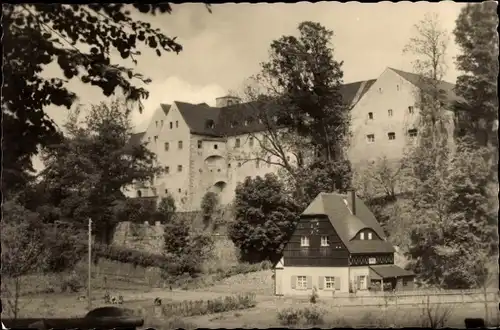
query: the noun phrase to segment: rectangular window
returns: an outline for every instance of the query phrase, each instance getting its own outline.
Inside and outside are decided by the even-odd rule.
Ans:
[[[368,262],[370,265],[378,263],[376,261],[376,258],[372,257],[368,259]]]
[[[391,117],[393,116],[393,111],[394,110],[390,109],[388,111],[388,116]]]
[[[388,135],[388,139],[391,140],[395,140],[395,133],[393,132],[389,132]]]
[[[249,140],[249,146],[252,147],[253,147],[254,143],[254,141],[253,137],[250,137]]]
[[[158,127],[158,121],[155,122],[156,127]]]
[[[368,119],[373,120],[373,114],[374,113],[370,112],[368,114]]]
[[[360,235],[360,239],[363,240],[364,240],[365,236],[364,238],[364,232],[361,232]]]
[[[309,238],[306,236],[302,236],[301,239],[301,247],[309,247]]]
[[[326,247],[330,245],[329,238],[328,236],[322,236],[321,239],[321,245],[322,247]]]
[[[166,174],[169,174],[170,172],[170,167],[168,166],[166,166],[165,169]]]
[[[367,140],[369,143],[373,143],[375,142],[375,138],[374,134],[368,134],[367,136]]]
[[[411,129],[409,130],[408,131],[408,135],[411,137],[416,137],[418,134],[417,129]]]
[[[176,128],[180,127],[179,126],[179,124],[177,120],[175,123]]]
[[[214,144],[214,149],[217,150],[218,149],[218,145],[216,144]]]
[[[180,172],[182,172],[182,167],[183,169],[182,165],[178,165],[177,167],[177,171]]]
[[[183,149],[183,141],[178,141],[178,148],[179,150]]]
[[[372,233],[370,232],[368,232],[368,240],[372,240]]]
[[[324,281],[325,281],[324,286],[327,289],[334,289],[335,287],[335,277],[331,276],[325,276]]]
[[[271,163],[271,158],[269,155],[267,158],[267,167],[270,167],[271,166],[270,161]]]
[[[297,283],[296,288],[299,289],[307,289],[307,276],[297,276]]]
[[[414,107],[413,106],[409,106],[408,109],[409,114],[413,114],[414,112]]]
[[[198,140],[197,143],[198,149],[201,149],[202,147],[202,140]]]
[[[164,123],[163,119],[162,121],[161,119],[161,127],[163,127]]]
[[[235,141],[235,148],[239,148],[240,146],[240,140],[238,137]]]
[[[256,160],[256,168],[259,168],[260,166],[260,161],[258,160]]]
[[[154,142],[156,143],[158,140],[158,136],[154,136]]]
[[[164,147],[165,151],[169,151],[169,142],[165,142],[164,145]]]
[[[173,122],[168,123],[170,124],[170,129],[174,128],[173,127]]]

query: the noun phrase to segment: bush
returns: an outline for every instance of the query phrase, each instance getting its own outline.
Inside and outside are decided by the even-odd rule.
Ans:
[[[299,322],[302,315],[301,314],[301,310],[299,310],[291,308],[287,308],[278,312],[277,317],[280,324],[284,326],[288,326],[297,325]]]
[[[309,325],[320,325],[324,323],[324,321],[323,316],[324,312],[316,308],[306,308],[302,310],[301,314],[304,319],[306,324]]]
[[[208,300],[187,301],[175,302],[164,305],[162,310],[164,316],[168,317],[181,316],[186,317],[203,315],[245,309],[255,307],[256,303],[254,294],[243,294],[245,295],[230,296]]]

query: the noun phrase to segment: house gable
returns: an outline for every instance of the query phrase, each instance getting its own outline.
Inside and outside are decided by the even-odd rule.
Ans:
[[[328,194],[324,193],[320,193],[306,209],[301,216],[305,218],[313,215],[326,217],[337,234],[339,238],[350,253],[394,253],[394,248],[390,243],[386,242],[384,233],[380,225],[371,211],[366,206],[362,200],[355,196],[355,208],[352,204],[352,196],[333,193]],[[373,240],[357,240],[356,238],[362,230],[373,231],[379,239]]]
[[[290,239],[287,243],[283,252],[284,266],[311,266],[320,267],[347,266],[349,254],[344,244],[333,226],[327,216],[320,214],[309,214],[301,216]],[[308,240],[309,246],[301,246],[301,243],[304,238]],[[328,246],[321,245],[327,242]]]

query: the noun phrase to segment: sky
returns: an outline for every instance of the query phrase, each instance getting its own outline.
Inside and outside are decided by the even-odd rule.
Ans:
[[[412,58],[402,55],[402,49],[415,32],[414,26],[428,11],[439,14],[442,27],[450,33],[447,62],[449,66],[445,80],[454,82],[459,74],[454,65],[454,58],[458,52],[452,34],[460,9],[466,4],[446,1],[432,3],[421,1],[414,3],[405,1],[393,3],[385,1],[376,3],[301,2],[290,4],[213,4],[211,15],[206,9],[204,4],[194,3],[173,5],[172,15],[165,14],[154,17],[136,13],[137,19],[146,20],[169,36],[174,37],[184,47],[180,54],[168,53],[159,57],[149,49],[141,49],[142,55],[137,57],[138,63],[135,69],[153,80],[146,87],[150,93],[142,113],[135,111],[132,118],[136,131],[144,131],[149,119],[160,104],[178,101],[197,103],[205,102],[213,106],[217,97],[225,95],[231,90],[239,91],[246,79],[259,71],[259,64],[267,59],[270,43],[284,35],[296,35],[298,24],[303,21],[315,21],[334,31],[333,43],[335,60],[343,61],[344,79],[346,83],[376,78],[388,67],[412,72]],[[80,98],[77,103],[88,105],[107,100],[99,89],[72,79],[68,87],[76,92]],[[52,107],[46,110],[60,127],[65,122],[68,112],[65,108]],[[44,71],[48,76],[60,75],[57,65],[51,65]],[[124,62],[118,55],[116,63],[134,66],[133,62]]]

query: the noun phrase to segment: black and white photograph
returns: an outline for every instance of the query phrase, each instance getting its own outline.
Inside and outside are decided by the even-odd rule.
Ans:
[[[8,1],[2,4],[2,133],[1,310],[2,328],[73,329],[322,328],[471,328],[500,327],[499,253],[498,106],[499,43],[497,1],[469,2],[452,1],[236,3],[22,3]]]

